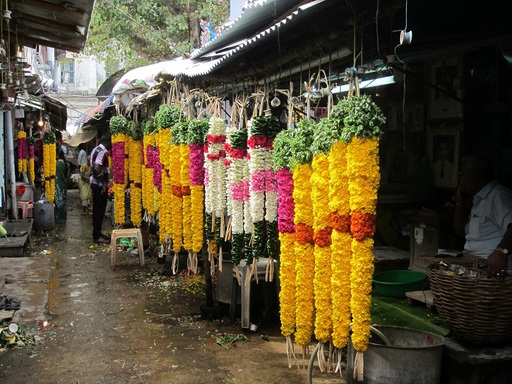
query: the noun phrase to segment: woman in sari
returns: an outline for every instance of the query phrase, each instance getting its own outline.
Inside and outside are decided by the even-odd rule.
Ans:
[[[92,195],[92,190],[90,184],[90,169],[89,162],[90,156],[88,156],[86,162],[81,165],[80,170],[80,178],[78,182],[80,201],[81,199],[82,212],[85,214],[90,214],[92,213],[90,208]]]

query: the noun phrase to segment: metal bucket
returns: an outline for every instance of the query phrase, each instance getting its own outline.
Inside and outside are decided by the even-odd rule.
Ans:
[[[384,326],[376,327],[389,341],[391,345],[386,345],[382,339],[373,332],[367,349],[364,353],[364,384],[439,384],[441,377],[441,365],[443,345],[443,337],[422,331],[402,327]],[[353,377],[354,367],[355,351],[351,342],[349,341],[347,361],[347,383],[360,383]]]
[[[53,230],[55,226],[54,213],[54,208],[53,203],[44,201],[39,201],[34,203],[34,229],[39,230],[46,231]]]

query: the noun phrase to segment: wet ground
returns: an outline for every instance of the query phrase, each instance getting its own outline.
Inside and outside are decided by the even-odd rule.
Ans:
[[[68,197],[68,222],[45,234],[34,234],[30,249],[30,255],[49,258],[48,300],[44,313],[46,321],[19,321],[20,328],[36,338],[36,345],[0,351],[0,383],[35,383],[39,384],[74,383],[301,383],[307,383],[307,369],[288,366],[285,343],[277,323],[261,324],[256,332],[244,332],[237,320],[233,325],[227,315],[219,319],[208,319],[201,317],[201,308],[207,301],[201,277],[161,276],[165,266],[158,264],[154,247],[146,257],[146,268],[139,268],[138,258],[125,251],[121,255],[120,266],[113,271],[110,267],[110,246],[93,244],[91,234],[91,216],[83,215],[78,205],[78,192],[70,189]],[[333,382],[340,383],[345,382],[338,376]]]

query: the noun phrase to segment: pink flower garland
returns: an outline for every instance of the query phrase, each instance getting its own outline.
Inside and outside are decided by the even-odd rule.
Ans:
[[[199,186],[203,185],[205,176],[204,175],[204,162],[203,145],[199,143],[190,143],[190,181],[191,185]]]
[[[31,159],[35,158],[35,146],[33,145],[29,145],[29,158]]]
[[[293,191],[294,187],[293,182],[293,176],[289,168],[281,168],[277,173],[277,181],[279,201],[278,208],[278,228],[280,233],[291,233],[295,232],[294,217],[294,206]]]
[[[125,184],[125,172],[124,165],[125,153],[124,142],[113,142],[112,147],[113,172],[114,183],[119,184]]]
[[[18,159],[22,160],[27,158],[27,141],[26,137],[21,137],[23,138],[18,138]]]
[[[147,157],[148,161],[146,166],[153,169],[153,185],[157,187],[158,190],[161,194],[162,190],[162,165],[159,160],[160,156],[158,147],[148,146],[147,149]]]

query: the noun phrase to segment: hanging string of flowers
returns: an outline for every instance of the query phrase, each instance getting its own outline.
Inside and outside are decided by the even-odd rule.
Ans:
[[[277,172],[278,200],[278,225],[280,246],[280,290],[279,295],[280,309],[281,331],[286,340],[286,349],[290,368],[291,366],[291,360],[295,357],[292,338],[291,336],[295,331],[295,312],[296,274],[295,272],[296,264],[294,248],[295,238],[293,187],[293,176],[290,170],[290,161],[292,156],[291,149],[291,139],[293,132],[291,129],[280,132],[276,137],[274,143],[274,150],[273,165]]]
[[[351,284],[352,340],[356,354],[354,366],[354,375],[359,381],[363,381],[364,375],[364,367],[363,354],[367,348],[370,336],[372,275],[374,271],[373,236],[375,232],[377,195],[380,180],[378,140],[382,133],[379,127],[384,124],[385,119],[379,107],[374,103],[369,95],[346,97],[340,103],[340,113],[343,117],[344,127],[342,133],[342,138],[347,144],[347,163],[350,198],[352,245]]]
[[[55,192],[55,184],[56,162],[56,137],[53,131],[45,131],[43,135],[43,164],[44,180],[46,200],[50,202],[54,202]]]
[[[156,134],[155,138],[159,154],[160,172],[160,186],[161,190],[160,197],[160,204],[158,216],[159,222],[159,238],[160,244],[165,244],[170,237],[171,229],[171,198],[170,193],[171,191],[170,186],[171,184],[169,170],[169,151],[171,135],[170,129],[166,128],[160,128]],[[157,119],[158,111],[154,118]]]
[[[149,161],[148,150],[155,145],[155,135],[156,127],[153,117],[145,122],[143,132],[143,157],[142,176],[143,180],[142,185],[142,196],[143,206],[146,211],[145,221],[152,222],[153,218],[156,214],[154,198],[153,175],[153,168],[150,166]]]
[[[267,137],[266,144],[265,173],[265,210],[266,232],[266,244],[267,254],[269,259],[267,265],[265,279],[267,281],[273,281],[274,271],[274,260],[278,258],[279,254],[278,209],[278,197],[277,174],[273,167],[274,148],[273,148],[275,136],[281,131],[281,125],[278,118],[274,116],[267,117],[265,137]]]
[[[190,167],[190,183],[191,213],[192,251],[196,259],[198,254],[201,250],[203,245],[204,205],[204,147],[206,134],[209,124],[209,119],[203,119],[201,120],[190,120],[188,130],[188,140],[190,148],[190,157],[189,161]]]
[[[28,137],[27,140],[28,144],[29,164],[28,163],[29,177],[32,182],[36,181],[35,180],[35,147],[36,139],[33,137]]]
[[[112,156],[114,202],[114,220],[115,224],[120,225],[124,224],[125,220],[125,190],[127,182],[126,178],[125,153],[128,140],[128,121],[124,116],[119,115],[111,117],[109,125],[110,131],[112,137]]]
[[[329,152],[331,143],[323,135],[328,129],[328,119],[322,119],[314,128],[314,140],[311,148],[314,154],[312,165],[312,173],[311,177],[313,218],[314,240],[315,244],[314,249],[315,266],[314,289],[316,315],[315,320],[315,335],[321,346],[318,354],[324,356],[323,349],[324,343],[331,340],[332,326],[331,275],[331,235],[332,229],[329,211],[325,208],[329,205],[329,196],[327,192],[329,188],[329,164],[327,155]],[[326,364],[321,359],[320,364]]]
[[[215,116],[210,119],[205,154],[205,183],[206,193],[205,200],[206,214],[211,216],[211,218],[206,217],[207,221],[210,221],[211,226],[206,228],[209,244],[208,250],[210,263],[214,267],[214,248],[216,243],[218,247],[219,263],[219,270],[222,270],[222,240],[224,236],[224,230],[225,226],[224,219],[226,207],[226,191],[225,187],[226,171],[224,160],[226,155],[224,147],[226,140],[226,124],[222,118]],[[214,270],[212,267],[212,274]]]
[[[296,265],[296,314],[295,318],[296,324],[295,342],[305,349],[311,340],[314,322],[314,253],[313,210],[311,196],[311,166],[312,156],[311,147],[314,135],[314,124],[309,120],[301,120],[297,125],[291,141],[292,155],[291,166],[293,170],[293,196],[295,207],[295,215],[294,220],[296,235],[296,241],[294,245]]]
[[[17,140],[18,162],[18,172],[22,173],[26,173],[28,168],[27,165],[27,156],[28,152],[27,147],[27,135],[25,131],[21,130],[17,132]]]
[[[129,177],[130,189],[130,202],[131,222],[136,227],[140,227],[142,223],[142,144],[141,139],[142,133],[140,127],[133,123],[129,125],[129,132],[130,134],[128,144]]]
[[[228,142],[226,145],[227,160],[231,163],[227,169],[227,176],[229,184],[229,189],[231,197],[231,236],[232,240],[231,251],[231,260],[236,271],[236,275],[239,276],[238,266],[244,255],[244,201],[249,200],[249,182],[245,177],[248,166],[247,149],[247,129],[233,130],[228,135]]]
[[[351,244],[352,239],[350,231],[350,196],[348,186],[348,175],[346,154],[348,146],[340,139],[343,126],[343,118],[340,114],[338,104],[333,110],[329,118],[330,123],[326,132],[334,143],[331,148],[328,158],[329,162],[329,211],[331,215],[331,225],[333,229],[331,236],[331,266],[332,274],[331,278],[332,316],[333,330],[332,339],[334,347],[338,350],[338,364],[341,364],[341,349],[347,345],[350,328],[351,317],[350,304],[350,294],[351,258],[352,257]]]

